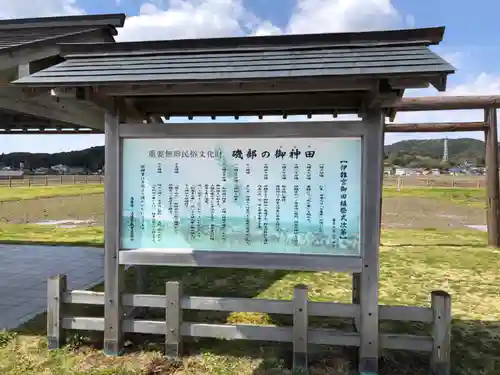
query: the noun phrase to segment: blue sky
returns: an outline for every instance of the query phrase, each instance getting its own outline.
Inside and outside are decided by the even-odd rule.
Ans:
[[[457,68],[457,73],[449,78],[448,95],[500,94],[500,65],[497,60],[500,55],[500,24],[497,20],[500,9],[500,2],[491,0],[466,1],[462,0],[298,0],[65,0],[0,0],[0,18],[15,18],[56,15],[110,13],[123,12],[129,16],[118,40],[168,39],[173,38],[262,34],[354,31],[361,30],[416,27],[446,26],[444,42],[434,49]],[[0,152],[26,151],[31,152],[55,152],[79,149],[103,144],[103,136],[98,135],[64,136],[38,135],[10,135],[0,137]],[[482,111],[447,111],[430,113],[406,113],[398,115],[397,122],[412,122],[481,120]],[[391,134],[386,136],[386,143],[392,143],[400,139],[444,137],[444,134]],[[433,88],[406,93],[412,95],[437,95]],[[451,137],[471,136],[482,139],[482,134],[470,133],[446,134]]]

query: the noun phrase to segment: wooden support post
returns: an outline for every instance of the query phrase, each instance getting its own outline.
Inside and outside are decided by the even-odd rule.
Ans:
[[[354,304],[358,304],[359,306],[360,300],[361,276],[361,273],[355,273],[353,274],[352,275],[352,303]],[[356,318],[355,316],[353,323],[355,331],[359,332],[360,323],[359,320],[359,314]]]
[[[487,217],[488,239],[488,245],[498,248],[500,247],[499,196],[500,196],[499,187],[499,171],[498,150],[497,127],[497,117],[496,108],[489,108],[485,110],[485,122],[489,125],[485,133],[486,155],[485,159],[486,163],[487,197]]]
[[[104,339],[104,352],[108,355],[121,355],[123,348],[123,308],[121,299],[124,286],[123,266],[119,265],[120,227],[120,190],[121,178],[120,167],[121,157],[119,135],[118,131],[119,123],[118,110],[113,113],[108,111],[105,116],[105,190],[104,194],[105,202],[105,281],[105,316]]]
[[[450,375],[450,356],[451,321],[451,298],[449,294],[443,291],[433,291],[431,295],[431,304],[433,312],[433,330],[432,334],[433,340],[433,348],[431,362],[432,375]]]
[[[173,360],[179,360],[182,355],[182,339],[180,330],[182,321],[182,308],[181,304],[182,292],[182,287],[180,282],[172,281],[166,282],[166,323],[165,346],[165,354],[168,359]]]
[[[382,195],[382,172],[383,164],[384,116],[382,110],[378,108],[369,111],[364,119],[368,124],[363,144],[363,196],[362,217],[363,223],[361,237],[361,242],[363,265],[361,276],[360,301],[360,339],[359,362],[358,368],[361,375],[374,375],[378,373],[379,344],[379,309],[378,304],[379,270],[380,220],[380,214]]]
[[[295,286],[293,297],[293,372],[308,373],[308,293],[308,289],[307,285],[300,284]]]
[[[67,280],[65,275],[59,275],[52,277],[48,280],[47,289],[47,327],[48,349],[59,349],[65,342],[65,337],[62,325],[63,312],[62,305],[62,298],[63,294],[67,289]]]

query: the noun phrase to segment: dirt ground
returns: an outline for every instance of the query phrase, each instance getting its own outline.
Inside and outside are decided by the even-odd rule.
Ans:
[[[434,228],[438,229],[459,228],[468,225],[484,225],[486,219],[484,210],[477,207],[470,207],[465,204],[456,204],[452,202],[431,198],[401,196],[385,198],[383,202],[383,214],[382,223],[385,228]],[[86,195],[67,197],[43,198],[32,200],[20,201],[0,202],[0,222],[17,224],[26,223],[34,223],[53,220],[90,220],[96,225],[103,225],[104,215],[104,209],[103,194]]]
[[[70,196],[64,197],[42,198],[27,200],[0,202],[0,223],[24,224],[31,223],[35,223],[54,220],[56,221],[63,220],[91,220],[97,225],[103,225],[104,219],[104,198],[103,194],[90,194],[92,195]]]
[[[388,197],[383,200],[383,209],[382,223],[383,227],[392,228],[408,228],[421,229],[425,228],[448,229],[462,228],[468,225],[482,225],[486,224],[486,217],[485,210],[477,207],[471,207],[464,204],[457,204],[447,201],[442,201],[433,198],[411,197]]]

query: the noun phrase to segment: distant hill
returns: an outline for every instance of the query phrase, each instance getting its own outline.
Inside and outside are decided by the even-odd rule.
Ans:
[[[385,146],[386,162],[390,164],[405,166],[434,167],[441,164],[444,148],[444,139],[434,139],[430,140],[406,140]],[[480,166],[484,166],[485,149],[485,145],[483,141],[470,138],[461,138],[459,139],[448,139],[448,159],[450,165],[455,165],[462,164],[466,161]]]
[[[18,168],[20,163],[25,163],[25,167],[31,169],[62,164],[72,167],[85,167],[92,171],[96,171],[104,166],[104,146],[98,146],[83,150],[51,154],[33,153],[13,153],[0,155],[0,165]],[[431,140],[406,140],[385,146],[385,163],[393,165],[420,167],[440,167],[443,154],[444,139],[433,139]],[[448,149],[450,165],[463,164],[466,160],[479,166],[484,166],[484,141],[468,138],[448,139]]]
[[[31,169],[48,167],[60,164],[66,165],[72,167],[84,167],[94,172],[102,168],[104,164],[104,146],[98,146],[78,151],[55,153],[51,154],[45,153],[12,153],[0,155],[0,166],[9,166],[15,168],[19,168],[20,163],[24,163],[25,167]]]

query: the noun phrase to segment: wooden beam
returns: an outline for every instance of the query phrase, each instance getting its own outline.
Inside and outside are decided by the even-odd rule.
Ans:
[[[15,87],[9,87],[0,89],[0,111],[15,112],[39,118],[57,121],[81,127],[103,130],[103,124],[104,112],[89,103],[80,103],[74,100],[63,98],[59,98],[48,95],[31,98],[26,98],[20,90]]]
[[[150,98],[136,99],[136,105],[141,112],[145,112],[150,116],[212,116],[254,115],[311,114],[357,113],[362,104],[363,94],[358,92],[330,93],[321,93],[283,94],[222,95],[207,96],[201,95]]]
[[[104,265],[105,305],[104,350],[105,354],[115,356],[122,353],[124,343],[123,326],[124,311],[121,298],[124,288],[124,268],[118,263],[118,256],[120,244],[120,206],[121,156],[119,134],[119,112],[117,104],[113,111],[106,112],[105,121],[105,184],[106,188],[104,193],[105,211],[105,246]]]
[[[33,134],[43,134],[47,135],[64,134],[103,134],[103,131],[98,130],[94,129],[84,129],[80,128],[74,129],[67,128],[63,129],[56,129],[34,128],[12,128],[4,129],[0,128],[0,134],[5,135]]]
[[[448,122],[446,123],[406,123],[408,124],[400,123],[386,124],[385,128],[385,132],[398,132],[402,133],[411,132],[447,132],[470,131],[483,131],[487,128],[488,124],[485,122],[469,122],[465,123],[457,122]]]
[[[485,159],[486,163],[487,197],[487,217],[488,239],[488,244],[499,249],[500,243],[499,198],[500,200],[499,175],[498,142],[497,135],[497,114],[495,108],[485,109],[485,121],[489,125],[485,133],[486,155]]]
[[[283,93],[306,92],[353,91],[364,91],[369,90],[378,82],[373,79],[356,80],[343,78],[329,78],[325,77],[317,78],[312,77],[307,79],[299,78],[288,78],[277,80],[250,80],[246,81],[218,82],[162,83],[153,84],[138,82],[133,84],[103,85],[95,88],[96,92],[107,95],[116,96],[158,96],[181,95],[194,95],[198,94],[211,95],[238,94]]]
[[[383,108],[392,108],[398,111],[421,111],[444,110],[455,110],[478,109],[491,108],[489,107],[500,108],[500,95],[495,96],[443,96],[427,97],[405,98],[391,101],[391,99],[381,104]]]

